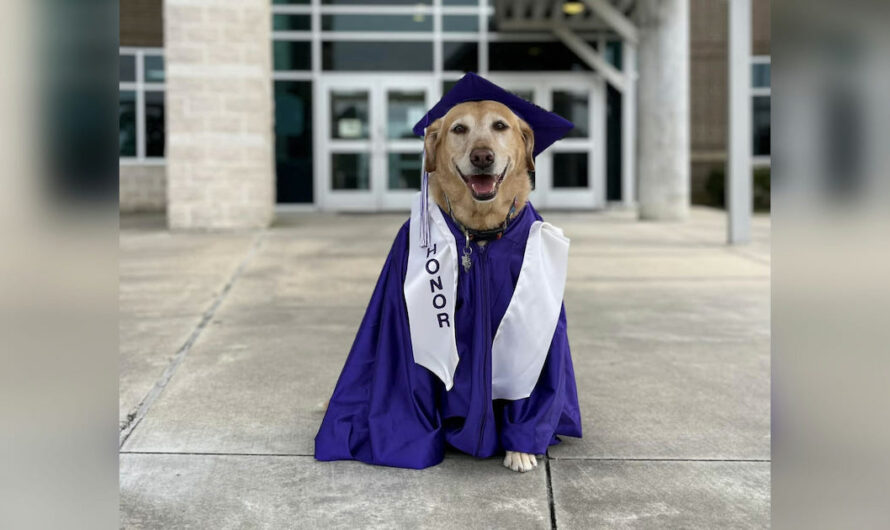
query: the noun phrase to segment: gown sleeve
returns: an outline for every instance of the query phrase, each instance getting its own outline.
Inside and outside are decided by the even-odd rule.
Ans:
[[[438,464],[443,460],[445,442],[435,398],[440,382],[428,370],[414,363],[406,306],[403,295],[403,285],[407,266],[409,225],[405,223],[397,235],[383,268],[315,440],[315,457],[319,460],[357,460],[371,464],[419,469]]]

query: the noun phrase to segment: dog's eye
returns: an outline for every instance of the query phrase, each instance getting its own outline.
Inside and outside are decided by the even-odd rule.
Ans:
[[[464,126],[460,124],[456,124],[452,129],[451,131],[456,134],[462,134],[467,132],[467,128]]]
[[[496,130],[505,130],[509,128],[507,124],[504,122],[499,120],[494,123],[492,127]]]

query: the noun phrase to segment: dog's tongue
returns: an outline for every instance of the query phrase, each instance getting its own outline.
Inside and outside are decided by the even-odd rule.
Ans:
[[[492,175],[474,175],[469,177],[468,182],[474,193],[478,195],[486,195],[491,194],[494,190],[496,182],[496,178]]]

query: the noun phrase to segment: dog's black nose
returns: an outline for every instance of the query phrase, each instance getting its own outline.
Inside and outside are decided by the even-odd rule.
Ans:
[[[470,154],[470,160],[473,166],[480,169],[484,169],[492,165],[494,161],[494,154],[492,150],[488,149],[473,149]]]

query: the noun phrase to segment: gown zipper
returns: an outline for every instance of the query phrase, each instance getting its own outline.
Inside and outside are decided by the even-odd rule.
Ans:
[[[479,245],[477,241],[476,245],[477,265],[479,268],[479,277],[482,282],[482,303],[483,313],[482,318],[484,335],[490,349],[491,330],[489,282],[488,280],[485,250],[491,242],[485,245]],[[482,444],[484,435],[488,409],[483,412],[479,435],[477,442],[476,452],[478,455]],[[489,383],[484,402],[491,406],[490,391],[490,385]],[[490,361],[488,364],[489,381],[491,377]]]

